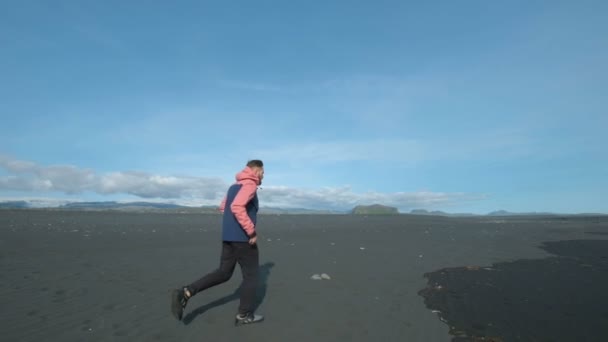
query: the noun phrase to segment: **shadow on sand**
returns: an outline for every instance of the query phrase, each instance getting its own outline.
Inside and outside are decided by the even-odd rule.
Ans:
[[[199,307],[186,315],[182,320],[185,325],[190,324],[195,318],[209,310],[226,304],[233,301],[240,299],[240,286],[231,294],[223,297]],[[265,298],[267,289],[267,282],[270,275],[270,270],[276,264],[273,262],[267,262],[260,266],[259,273],[258,287],[256,293],[256,300],[254,308],[254,312],[258,308]]]

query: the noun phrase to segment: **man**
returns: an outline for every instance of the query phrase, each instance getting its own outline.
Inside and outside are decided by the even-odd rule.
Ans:
[[[222,250],[219,268],[189,285],[182,288],[173,290],[171,294],[172,303],[171,308],[173,314],[178,320],[182,319],[183,312],[189,299],[201,291],[228,281],[232,276],[237,262],[241,268],[243,279],[241,286],[240,303],[235,320],[235,325],[247,324],[261,322],[265,317],[254,314],[255,297],[258,278],[259,261],[256,220],[258,208],[257,186],[261,185],[264,174],[264,166],[262,160],[250,160],[242,171],[236,174],[236,182],[230,186],[220,205],[220,210],[223,214],[222,231]]]

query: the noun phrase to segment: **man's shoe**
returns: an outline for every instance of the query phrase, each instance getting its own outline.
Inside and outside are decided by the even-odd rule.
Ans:
[[[235,326],[239,326],[249,324],[258,323],[263,321],[264,320],[264,316],[260,315],[256,315],[252,313],[248,313],[246,314],[237,314],[235,318]]]
[[[185,288],[183,289],[175,289],[171,291],[171,309],[173,316],[177,319],[181,321],[183,314],[183,312],[187,304],[189,298],[185,295]]]

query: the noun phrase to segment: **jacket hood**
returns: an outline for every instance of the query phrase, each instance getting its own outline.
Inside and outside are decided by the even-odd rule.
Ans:
[[[237,182],[244,182],[251,181],[255,183],[256,185],[260,185],[260,180],[259,178],[250,167],[245,167],[245,168],[236,174],[235,178]]]

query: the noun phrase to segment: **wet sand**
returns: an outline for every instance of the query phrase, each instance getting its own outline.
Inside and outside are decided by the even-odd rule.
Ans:
[[[436,312],[441,319],[450,325],[452,335],[456,336],[455,341],[472,341],[483,338],[492,341],[608,341],[608,301],[605,296],[608,285],[608,240],[569,240],[565,241],[548,242],[541,247],[556,256],[539,259],[526,259],[494,264],[490,267],[463,267],[444,269],[427,274],[430,285],[419,293],[425,297],[425,303]]]
[[[462,268],[480,271],[484,267],[497,267],[495,263],[512,266],[505,279],[515,279],[536,273],[521,270],[546,269],[528,264],[556,257],[555,250],[539,248],[546,242],[581,240],[608,241],[608,218],[553,217],[541,218],[450,218],[406,215],[371,217],[347,216],[260,216],[259,225],[262,275],[259,292],[259,312],[266,316],[265,323],[235,329],[233,319],[238,303],[238,288],[241,278],[238,268],[230,281],[196,296],[189,303],[181,323],[170,315],[168,290],[194,280],[218,266],[220,249],[220,215],[160,214],[27,210],[1,210],[0,215],[0,326],[6,340],[33,341],[46,340],[69,341],[158,341],[177,340],[200,341],[337,341],[452,341],[457,333],[470,327],[495,335],[520,329],[519,313],[505,304],[495,307],[507,324],[496,330],[481,329],[475,311],[480,297],[486,301],[504,299],[485,290],[475,292],[474,279],[468,279]],[[455,270],[444,286],[470,299],[457,305],[450,296],[442,300],[449,305],[441,314],[436,313],[427,291],[437,279],[430,276],[441,270]],[[568,291],[582,293],[597,299],[597,307],[608,307],[604,290],[588,281],[566,282]],[[564,268],[555,268],[559,279],[584,275],[578,268],[590,263],[569,260]],[[548,340],[546,321],[554,318],[531,311],[539,323],[533,333],[521,336],[533,336],[540,340]],[[571,256],[592,248],[582,244],[567,244]],[[561,302],[542,303],[542,296],[537,305],[551,305],[555,312],[572,312],[560,307]],[[311,275],[328,274],[332,279],[312,280]],[[576,316],[602,323],[602,317]],[[588,341],[593,341],[594,332],[587,332]],[[526,278],[513,283],[526,284]],[[576,306],[575,316],[583,309]]]

